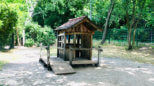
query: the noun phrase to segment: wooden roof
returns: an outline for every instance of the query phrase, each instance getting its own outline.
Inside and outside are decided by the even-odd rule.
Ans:
[[[97,31],[101,31],[103,30],[99,28],[99,27],[92,23],[92,21],[90,21],[90,19],[86,16],[81,16],[83,17],[72,18],[74,19],[69,19],[69,21],[68,21],[62,25],[56,28],[55,30],[58,30],[56,31],[60,30],[64,30],[69,29],[78,25],[82,23],[84,23],[86,27],[87,26],[90,30],[94,31],[99,30]]]

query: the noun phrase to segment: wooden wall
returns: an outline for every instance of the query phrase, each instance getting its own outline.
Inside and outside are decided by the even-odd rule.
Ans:
[[[81,24],[75,27],[73,27],[71,28],[66,30],[62,30],[57,33],[59,33],[58,35],[65,33],[65,35],[63,39],[64,46],[62,49],[62,46],[60,50],[60,47],[57,51],[58,55],[57,53],[57,57],[59,54],[59,57],[65,58],[66,57],[68,61],[69,56],[70,57],[74,57],[72,56],[76,57],[80,56],[76,54],[79,54],[79,51],[81,51],[81,57],[87,59],[91,59],[92,55],[92,35],[95,33],[89,29],[85,26],[83,25],[85,24]],[[72,52],[69,48],[68,50],[65,45],[67,45],[66,42],[66,35],[74,35],[73,43],[75,49],[77,47],[76,45],[78,44],[79,40],[81,41],[81,46],[78,51],[78,49],[77,49],[73,51]],[[80,39],[78,37],[76,37],[76,34],[80,34],[80,36],[81,34]],[[60,42],[58,42],[56,43],[61,43],[60,40],[56,40]],[[71,47],[73,48],[72,44]]]

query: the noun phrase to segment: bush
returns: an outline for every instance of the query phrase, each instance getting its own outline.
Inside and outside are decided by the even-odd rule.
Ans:
[[[50,27],[44,26],[46,27],[42,27],[36,23],[29,23],[31,24],[27,24],[25,28],[26,38],[29,39],[33,39],[33,40],[35,43],[33,45],[36,43],[37,46],[41,43],[46,46],[49,45],[51,45],[55,43],[55,36],[53,31]]]
[[[44,28],[43,27],[41,32],[40,30],[40,35],[39,33],[37,40],[38,38],[38,42],[43,44],[44,46],[51,45],[55,43],[55,37],[54,33],[52,29],[46,26]]]
[[[28,38],[30,39],[27,39],[25,45],[24,46],[28,47],[32,47],[35,43],[33,39],[32,38]]]
[[[116,40],[127,40],[127,28],[125,26],[121,26],[120,29],[115,29],[117,28],[113,29],[112,29],[110,33],[113,33],[111,35],[111,39]]]

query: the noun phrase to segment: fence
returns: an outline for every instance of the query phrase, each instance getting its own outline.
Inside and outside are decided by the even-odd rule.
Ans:
[[[109,29],[107,32],[107,34],[106,39],[107,43],[122,45],[126,45],[128,44],[127,41],[128,30],[126,28],[124,29]],[[145,46],[148,45],[152,46],[150,45],[154,46],[154,29],[150,28],[145,28],[147,29],[136,29],[136,33],[135,40],[136,46],[143,46],[141,45]],[[97,31],[94,36],[93,38],[100,40],[102,38],[102,34],[104,33],[100,32]],[[133,32],[134,32],[132,29],[132,40],[133,38]]]

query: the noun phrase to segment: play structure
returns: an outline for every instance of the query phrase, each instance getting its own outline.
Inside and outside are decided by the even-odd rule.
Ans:
[[[98,48],[98,59],[97,61],[93,61],[92,58],[92,42],[93,36],[95,31],[102,31],[102,29],[98,28],[95,24],[91,22],[89,18],[85,16],[81,16],[83,17],[73,18],[75,19],[69,19],[69,21],[58,27],[54,30],[57,32],[57,57],[53,59],[53,58],[50,59],[51,67],[55,74],[60,74],[75,73],[75,72],[71,66],[76,65],[86,65],[90,64],[98,66],[99,64],[99,54],[101,50],[101,48]]]

